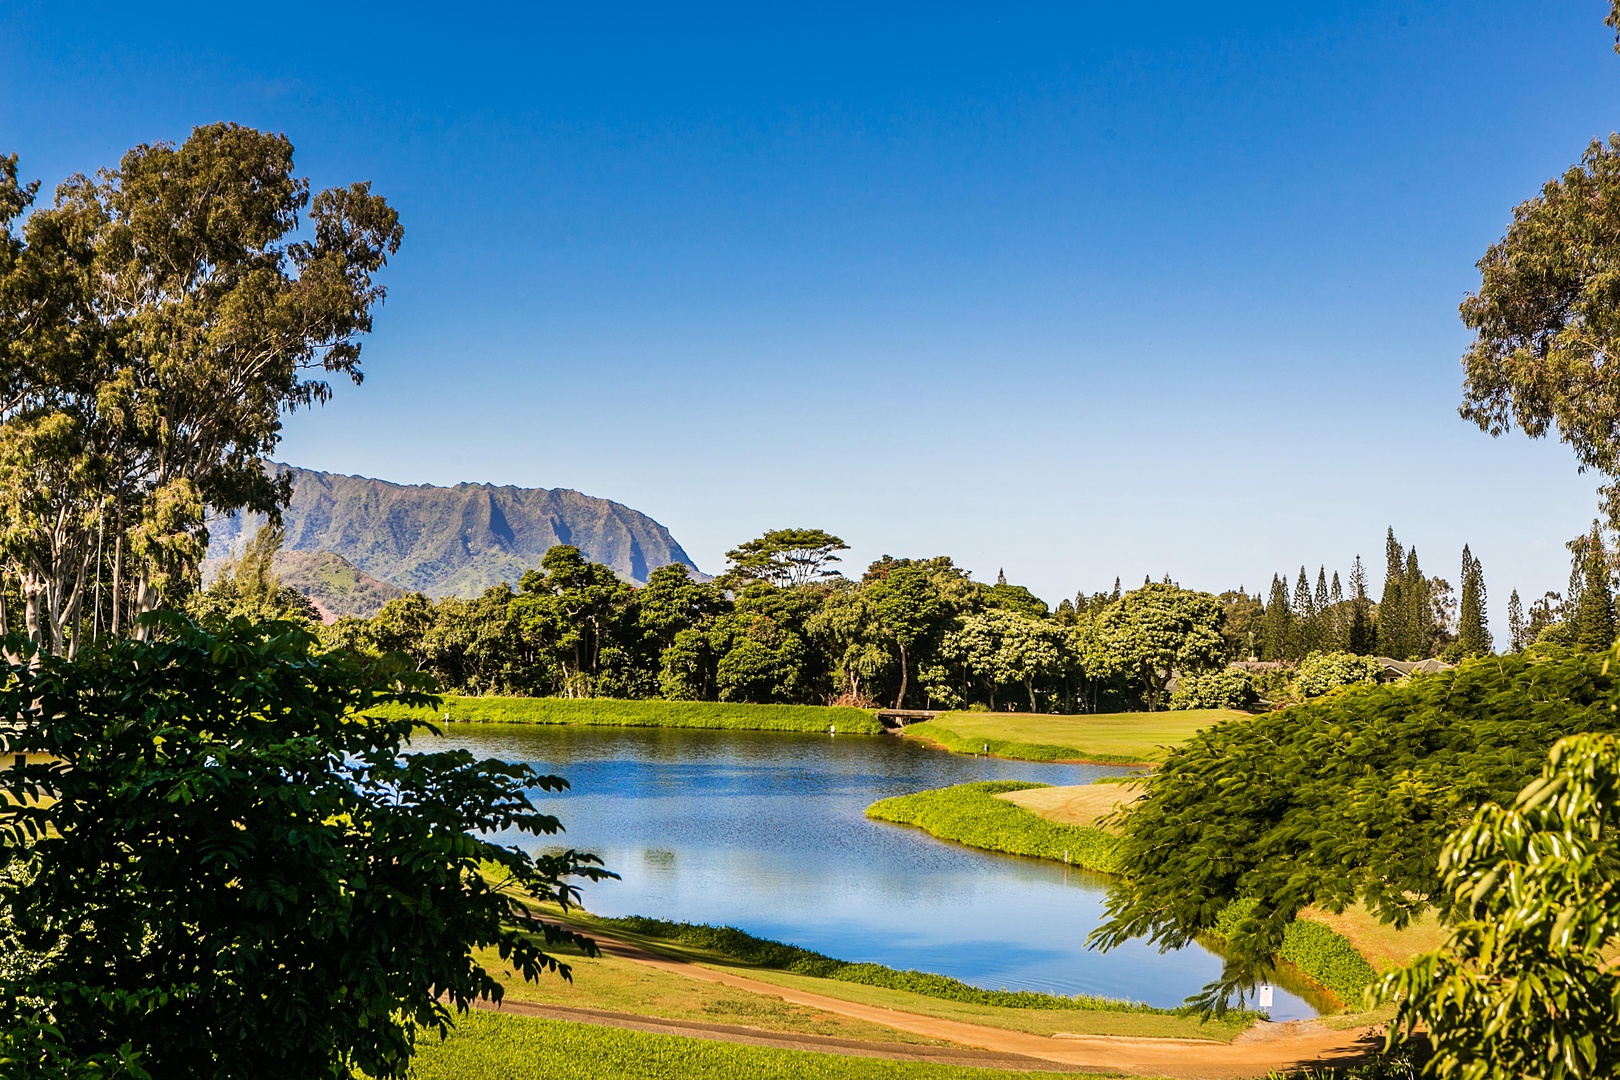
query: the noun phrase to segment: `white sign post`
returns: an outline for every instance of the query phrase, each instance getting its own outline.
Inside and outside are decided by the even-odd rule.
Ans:
[[[1262,1009],[1270,1009],[1273,1005],[1273,988],[1271,984],[1267,983],[1263,983],[1259,988],[1258,993],[1258,1007]]]

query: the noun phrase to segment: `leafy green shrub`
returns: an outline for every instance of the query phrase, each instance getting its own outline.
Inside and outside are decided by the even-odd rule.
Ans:
[[[1346,686],[1377,683],[1382,674],[1382,666],[1375,658],[1346,652],[1312,652],[1300,665],[1296,681],[1298,692],[1304,698],[1315,698]]]
[[[314,636],[298,624],[232,622],[212,634],[171,613],[144,617],[154,640],[105,639],[71,661],[53,656],[0,670],[0,751],[28,758],[0,774],[0,905],[13,962],[0,971],[0,1061],[24,1057],[133,1074],[131,1062],[162,1080],[324,1080],[362,1071],[378,1080],[407,1074],[415,1028],[441,1026],[476,998],[500,998],[504,988],[473,956],[475,947],[494,946],[509,969],[526,979],[568,967],[542,949],[543,943],[591,944],[551,922],[531,921],[522,894],[567,905],[578,899],[572,878],[602,879],[595,857],[570,851],[533,856],[485,837],[557,834],[561,822],[534,809],[528,791],[566,789],[563,779],[465,752],[407,753],[412,723],[364,717],[374,704],[431,704],[416,673],[317,649]],[[507,887],[493,887],[478,871],[496,864]]]
[[[1244,710],[1254,707],[1259,697],[1250,675],[1241,669],[1227,668],[1214,671],[1180,676],[1175,690],[1170,697],[1168,707],[1173,710],[1208,709],[1233,709]]]
[[[1239,898],[1255,898],[1254,913],[1230,934],[1229,976],[1208,990],[1212,1002],[1282,949],[1287,928],[1304,906],[1337,908],[1358,902],[1397,925],[1434,905],[1450,907],[1438,866],[1444,839],[1486,802],[1507,802],[1537,773],[1552,743],[1571,733],[1620,731],[1620,666],[1614,653],[1550,657],[1534,652],[1468,660],[1453,670],[1381,686],[1354,686],[1326,698],[1209,727],[1171,751],[1123,822],[1117,858],[1121,871],[1108,900],[1109,918],[1094,938],[1105,947],[1139,937],[1175,948],[1213,930],[1217,914]]]
[[[903,971],[872,963],[850,963],[797,947],[756,937],[734,927],[696,924],[632,916],[595,920],[596,925],[651,938],[681,942],[752,966],[909,992],[939,999],[1006,1008],[1163,1013],[1171,1011],[1153,1008],[1144,1004],[1088,995],[1066,996],[1030,991],[986,990],[942,975],[913,971]]]
[[[884,729],[872,710],[838,706],[727,703],[649,699],[628,700],[599,698],[577,699],[553,697],[446,696],[438,709],[379,706],[367,711],[371,715],[393,719],[417,719],[423,722],[468,722],[599,726],[660,727],[824,733],[832,726],[841,734],[881,734]]]
[[[973,847],[1019,855],[1060,860],[1090,870],[1110,872],[1116,869],[1114,838],[1100,829],[1067,825],[1046,820],[1014,804],[994,797],[998,793],[1050,786],[1021,780],[976,782],[881,800],[868,807],[865,814],[870,818],[920,827],[934,836]]]

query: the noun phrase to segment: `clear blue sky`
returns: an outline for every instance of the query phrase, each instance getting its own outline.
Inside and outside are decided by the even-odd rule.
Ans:
[[[1367,557],[1376,582],[1386,524],[1419,549],[1426,569],[1454,580],[1465,540],[1483,561],[1498,635],[1508,592],[1564,587],[1565,542],[1594,516],[1593,486],[1559,444],[1490,439],[1456,417],[1464,332],[1455,310],[1514,205],[1576,159],[1588,140],[1620,127],[1620,68],[1599,0],[1459,3],[974,5],[741,7],[553,5],[282,5],[249,19],[237,6],[8,4],[0,8],[0,148],[49,185],[109,163],[134,142],[183,139],[191,125],[222,119],[287,132],[316,187],[369,178],[399,208],[407,231],[366,356],[366,385],[289,424],[282,457],[299,465],[413,482],[488,481],[575,489],[620,500],[657,517],[709,571],[729,545],[777,525],[820,525],[850,540],[856,566],[875,556],[948,553],[986,579],[1000,569],[1049,599],[1167,572],[1188,587],[1264,586],[1274,570]]]

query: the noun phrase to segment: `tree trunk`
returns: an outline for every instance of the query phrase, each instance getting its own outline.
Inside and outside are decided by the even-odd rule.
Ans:
[[[1025,684],[1028,692],[1031,706],[1031,712],[1034,713],[1038,712],[1038,708],[1036,704],[1036,699],[1035,692],[1033,688],[1033,680],[1027,680]]]
[[[902,673],[902,677],[898,695],[896,700],[895,709],[902,709],[908,684],[908,668],[906,648],[904,642],[897,642],[900,654]]]

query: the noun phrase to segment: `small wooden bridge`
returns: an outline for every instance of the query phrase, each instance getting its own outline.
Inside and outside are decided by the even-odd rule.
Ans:
[[[888,732],[897,732],[908,724],[928,721],[942,714],[947,710],[922,710],[878,709],[875,716]]]

